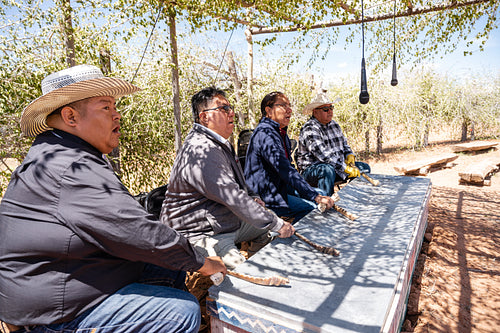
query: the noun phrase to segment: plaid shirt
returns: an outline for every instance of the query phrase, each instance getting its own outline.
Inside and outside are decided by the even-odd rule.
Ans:
[[[344,172],[346,165],[344,161],[345,156],[353,153],[347,142],[338,123],[333,120],[326,125],[322,124],[312,116],[303,126],[300,131],[299,141],[296,159],[298,169],[302,172],[311,165],[321,163],[327,163],[333,165],[338,175],[345,179],[348,175]]]

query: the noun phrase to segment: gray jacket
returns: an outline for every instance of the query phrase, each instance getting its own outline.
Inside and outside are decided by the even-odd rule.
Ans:
[[[205,235],[212,236],[216,234],[235,231],[239,228],[242,221],[251,224],[257,228],[278,231],[283,225],[283,221],[274,214],[257,203],[249,194],[242,170],[232,148],[219,141],[211,132],[204,127],[196,124],[187,137],[175,160],[171,173],[160,218],[162,222],[167,224],[178,231],[190,240],[196,240]]]

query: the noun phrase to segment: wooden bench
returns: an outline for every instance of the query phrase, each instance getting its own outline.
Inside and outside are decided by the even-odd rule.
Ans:
[[[487,142],[475,141],[473,142],[458,144],[451,146],[452,151],[455,152],[460,152],[477,151],[484,150],[495,147],[499,144],[495,142]]]
[[[440,168],[446,166],[451,166],[451,162],[458,158],[458,155],[453,153],[449,153],[418,161],[394,167],[397,172],[404,175],[426,175],[430,172],[432,168]]]
[[[482,160],[469,166],[464,172],[459,172],[459,176],[460,178],[459,182],[464,183],[468,183],[472,184],[489,186],[491,184],[489,179],[486,178],[495,171],[497,171],[500,164],[500,158],[495,159],[491,157],[490,159]]]

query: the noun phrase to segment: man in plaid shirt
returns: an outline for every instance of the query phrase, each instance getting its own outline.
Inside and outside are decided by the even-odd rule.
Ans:
[[[366,163],[355,161],[355,156],[352,150],[347,143],[347,139],[343,134],[339,124],[333,120],[333,102],[329,101],[325,93],[319,93],[313,101],[304,108],[303,113],[308,114],[312,112],[312,116],[303,126],[300,132],[298,148],[296,155],[296,160],[297,166],[303,177],[311,186],[320,188],[328,195],[332,195],[334,191],[334,183],[336,179],[341,180],[358,177],[360,172],[370,173],[370,166]]]

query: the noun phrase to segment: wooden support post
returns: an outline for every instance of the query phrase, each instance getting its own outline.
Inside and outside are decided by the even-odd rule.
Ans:
[[[182,126],[181,121],[180,94],[180,90],[178,66],[178,50],[177,45],[176,26],[176,22],[175,13],[172,9],[169,16],[169,25],[170,39],[171,53],[172,75],[172,89],[173,99],[174,113],[175,135],[175,146],[176,152],[179,151],[182,145],[181,130]]]
[[[248,118],[250,122],[250,127],[255,129],[256,123],[256,119],[254,114],[253,97],[253,42],[252,33],[250,29],[245,29],[245,36],[248,44],[247,73],[247,84],[248,106]]]

